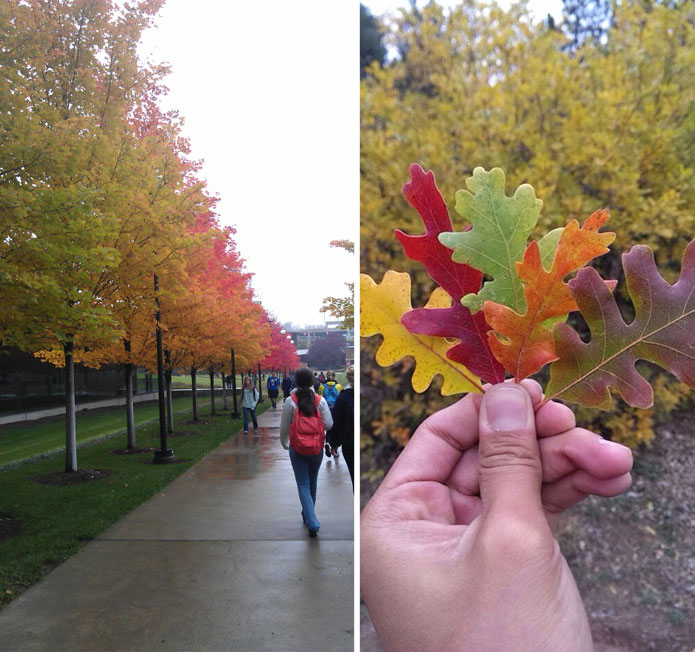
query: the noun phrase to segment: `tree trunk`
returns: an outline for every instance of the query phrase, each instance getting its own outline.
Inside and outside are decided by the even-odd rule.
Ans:
[[[222,372],[222,378],[223,400],[223,409],[225,412],[228,408],[227,399],[227,391],[226,387],[227,387],[226,381],[224,376],[224,372]]]
[[[263,400],[262,385],[262,378],[261,367],[259,363],[258,366],[258,385],[259,399],[259,403],[262,403],[264,399]]]
[[[73,345],[73,341],[70,340],[64,344],[65,372],[66,376],[65,389],[66,421],[66,455],[65,472],[77,472],[76,443],[75,400],[74,364]]]
[[[127,441],[127,450],[134,450],[137,446],[136,442],[134,416],[133,391],[133,386],[134,366],[130,363],[124,364],[125,378],[126,400]],[[131,346],[130,341],[124,341],[125,352],[129,354],[131,350]]]
[[[210,387],[211,397],[210,396],[211,403],[211,414],[212,416],[216,415],[215,404],[215,398],[214,375],[214,371],[210,369],[209,373],[210,381]]]
[[[232,391],[233,411],[230,417],[235,418],[239,416],[237,405],[236,371],[235,358],[235,353],[233,348],[231,348],[231,364],[232,386]]]
[[[191,371],[192,397],[193,421],[198,421],[197,408],[196,380],[196,371],[195,367],[191,367]]]

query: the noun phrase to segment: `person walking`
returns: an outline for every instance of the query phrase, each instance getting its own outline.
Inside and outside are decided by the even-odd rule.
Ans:
[[[246,376],[243,386],[242,395],[242,406],[244,422],[244,433],[248,435],[249,427],[249,416],[252,417],[254,432],[257,432],[258,428],[256,413],[256,408],[259,398],[258,392],[255,387],[252,379],[250,376]]]
[[[269,398],[270,398],[273,409],[277,408],[276,407],[276,403],[278,398],[279,391],[280,381],[275,372],[273,371],[267,379],[267,389]]]
[[[302,510],[302,519],[310,537],[315,537],[320,529],[320,523],[315,512],[317,489],[317,479],[322,460],[325,432],[332,427],[333,421],[330,410],[325,400],[316,394],[313,388],[314,376],[308,368],[297,369],[295,378],[296,388],[285,402],[281,418],[280,431],[281,444],[285,450],[289,450],[289,454],[296,482]]]
[[[341,385],[337,383],[335,373],[332,371],[328,371],[325,382],[321,384],[318,390],[318,394],[322,396],[326,401],[329,407],[332,409],[337,399],[339,394],[343,389]]]
[[[325,399],[332,413],[336,401],[342,389],[342,387],[336,380],[334,371],[327,371],[325,382],[320,385],[317,391],[319,395]],[[325,446],[325,455],[329,458],[332,456],[337,461],[339,457],[338,451],[329,444],[330,438],[329,436]]]
[[[286,373],[283,378],[281,387],[283,394],[283,404],[290,395],[291,391],[293,385],[292,380]]]
[[[342,446],[343,456],[347,465],[354,491],[353,464],[354,460],[354,368],[351,364],[346,371],[348,383],[338,396],[332,409],[333,425],[327,436],[332,454],[337,457],[337,449]]]

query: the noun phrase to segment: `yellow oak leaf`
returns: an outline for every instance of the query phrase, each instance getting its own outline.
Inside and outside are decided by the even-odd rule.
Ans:
[[[381,366],[390,366],[408,355],[415,359],[415,367],[411,381],[415,392],[424,392],[438,373],[443,379],[441,394],[446,396],[466,392],[483,392],[480,380],[466,367],[447,358],[446,352],[459,340],[410,333],[401,322],[402,315],[411,310],[411,284],[409,274],[388,270],[380,284],[376,284],[372,278],[364,274],[360,275],[360,312],[361,316],[360,333],[364,338],[380,333],[384,339],[375,356],[376,362]],[[447,293],[438,288],[432,295],[426,307],[433,308],[449,307],[452,300]]]

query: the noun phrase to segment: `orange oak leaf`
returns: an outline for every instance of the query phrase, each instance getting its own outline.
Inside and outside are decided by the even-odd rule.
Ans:
[[[485,319],[494,331],[488,334],[490,346],[495,356],[515,378],[517,382],[541,369],[545,364],[558,359],[554,348],[552,325],[569,313],[578,309],[577,305],[564,278],[569,274],[578,270],[594,258],[608,252],[608,245],[615,239],[615,232],[599,232],[599,228],[609,219],[609,212],[602,208],[589,216],[580,228],[576,220],[570,221],[562,232],[549,271],[543,266],[538,245],[535,241],[530,243],[526,249],[522,261],[516,263],[517,272],[524,289],[526,310],[522,315],[507,306],[490,301],[484,303]]]

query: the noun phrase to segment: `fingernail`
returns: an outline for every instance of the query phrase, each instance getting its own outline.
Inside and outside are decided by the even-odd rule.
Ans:
[[[523,388],[510,385],[500,385],[487,391],[484,396],[485,414],[490,427],[496,431],[508,431],[525,428],[527,424],[529,396]]]

